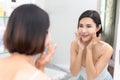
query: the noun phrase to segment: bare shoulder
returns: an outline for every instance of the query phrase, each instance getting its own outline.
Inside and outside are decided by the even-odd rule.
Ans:
[[[103,49],[105,53],[110,55],[111,54],[112,56],[113,52],[113,49],[111,45],[103,41],[101,41],[102,45],[103,45],[104,49]]]
[[[105,44],[105,47],[109,50],[113,51],[113,49],[111,45],[103,41],[102,42],[104,46]]]
[[[72,51],[77,51],[78,49],[77,41],[75,40],[74,39],[71,43],[70,50]],[[73,53],[74,53],[75,52],[73,52]]]
[[[74,40],[70,43],[72,44],[76,44],[77,42],[78,41]]]
[[[50,77],[49,77],[44,73],[40,71],[39,75],[36,76],[35,80],[51,80]]]
[[[71,47],[73,47],[77,46],[77,41],[75,40],[74,39],[71,43]]]
[[[41,71],[34,68],[31,68],[31,70],[27,69],[23,69],[17,72],[16,75],[15,75],[13,80],[50,80],[50,79],[46,74]]]
[[[0,63],[3,61],[0,57]]]

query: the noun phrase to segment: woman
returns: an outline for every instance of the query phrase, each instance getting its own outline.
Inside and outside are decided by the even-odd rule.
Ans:
[[[11,55],[12,56],[10,56],[0,59],[0,80],[50,80],[50,79],[43,71],[46,65],[46,62],[49,62],[53,54],[55,49],[55,45],[52,44],[51,41],[50,33],[49,28],[49,17],[46,11],[43,10],[37,6],[32,4],[25,4],[18,7],[14,10],[9,18],[9,19],[6,30],[4,34],[4,43],[5,47]],[[41,54],[40,56],[39,63],[41,63],[41,66],[39,70],[35,67],[35,55],[37,54]],[[45,48],[48,47],[48,52],[45,56]]]
[[[70,69],[73,76],[77,76],[78,74],[78,79],[76,80],[112,80],[112,78],[107,69],[108,68],[108,64],[113,52],[113,48],[107,43],[101,40],[102,26],[100,16],[97,11],[92,10],[88,10],[81,14],[80,18],[79,16],[77,31],[76,33],[75,31],[76,39],[72,41],[71,46],[71,58]]]

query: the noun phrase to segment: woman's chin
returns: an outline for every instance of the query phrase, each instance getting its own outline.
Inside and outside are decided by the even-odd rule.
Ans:
[[[82,38],[83,43],[84,42],[87,42],[89,40],[87,39]]]
[[[86,43],[89,41],[87,40],[82,41],[85,43]]]
[[[91,41],[88,39],[83,39],[81,40],[85,43],[89,43]]]

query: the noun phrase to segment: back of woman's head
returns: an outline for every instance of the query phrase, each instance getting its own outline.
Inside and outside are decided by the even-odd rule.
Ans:
[[[96,27],[99,27],[100,24],[102,26],[101,21],[101,20],[100,16],[98,12],[94,10],[85,10],[87,11],[83,12],[79,18],[78,22],[78,26],[79,28],[79,23],[81,19],[86,18],[86,17],[91,18],[96,25]],[[101,33],[102,33],[102,27],[101,28],[97,33],[96,32],[97,36]]]
[[[7,27],[4,35],[4,44],[6,49],[7,47],[7,50],[11,53],[17,52],[22,54],[31,55],[32,55],[43,52],[44,50],[45,39],[48,32],[49,24],[49,17],[47,13],[48,12],[46,12],[42,9],[35,5],[31,4],[26,4],[22,5],[16,8],[12,13],[8,21]]]

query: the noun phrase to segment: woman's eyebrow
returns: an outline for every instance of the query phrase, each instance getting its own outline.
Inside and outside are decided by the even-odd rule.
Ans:
[[[92,25],[90,24],[85,24],[88,25]]]

